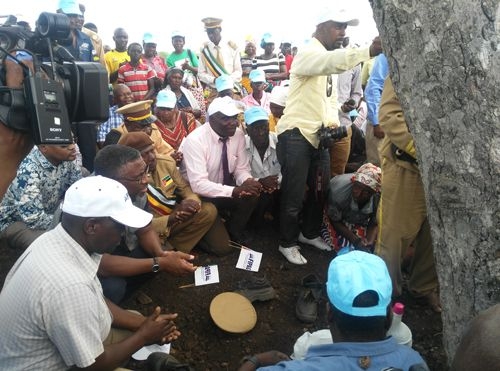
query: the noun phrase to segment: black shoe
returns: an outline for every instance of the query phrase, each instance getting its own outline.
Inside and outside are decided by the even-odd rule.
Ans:
[[[177,359],[169,354],[161,352],[154,352],[149,355],[146,361],[146,370],[153,371],[194,371],[194,369],[187,364],[179,362]]]
[[[299,291],[298,299],[296,305],[296,315],[298,319],[306,323],[312,323],[316,321],[318,314],[318,303],[322,295],[324,286],[314,274],[311,274],[303,278],[302,283],[302,287]]]
[[[265,276],[259,277],[255,276],[251,276],[250,279],[238,282],[238,290],[234,292],[241,294],[252,302],[257,301],[267,301],[275,298],[276,294],[274,289],[266,278]]]

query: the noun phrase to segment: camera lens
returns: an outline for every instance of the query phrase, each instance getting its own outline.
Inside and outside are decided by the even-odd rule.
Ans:
[[[64,14],[60,14],[44,12],[40,14],[40,15],[37,21],[37,30],[39,34],[43,37],[48,37],[55,40],[60,39],[65,39],[69,37],[70,29],[70,22],[68,17]]]

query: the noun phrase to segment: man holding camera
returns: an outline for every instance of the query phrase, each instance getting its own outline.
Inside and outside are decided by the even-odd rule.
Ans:
[[[325,250],[331,249],[319,236],[322,219],[324,195],[330,178],[330,160],[328,150],[319,144],[318,131],[322,125],[329,126],[330,106],[333,89],[338,89],[332,83],[331,74],[338,74],[382,52],[380,42],[374,42],[369,49],[350,49],[334,50],[340,48],[344,39],[347,25],[356,26],[360,21],[349,16],[345,10],[327,8],[318,13],[316,31],[308,47],[303,49],[296,55],[290,78],[290,88],[285,111],[276,128],[278,136],[277,150],[283,176],[282,185],[280,228],[281,235],[279,250],[292,264],[307,264],[306,260],[299,252],[298,241]],[[303,224],[299,227],[299,214],[302,214]],[[304,193],[307,187],[308,192],[304,203]]]

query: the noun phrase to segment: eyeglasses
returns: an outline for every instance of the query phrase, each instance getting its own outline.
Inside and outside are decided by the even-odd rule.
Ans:
[[[125,180],[130,182],[134,182],[140,184],[144,178],[147,178],[149,171],[149,167],[147,164],[145,169],[141,174],[141,175],[135,178],[119,177],[117,179]]]

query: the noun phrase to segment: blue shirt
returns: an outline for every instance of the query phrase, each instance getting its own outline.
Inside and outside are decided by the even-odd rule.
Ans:
[[[272,370],[321,371],[327,370],[332,371],[357,371],[362,370],[358,363],[361,357],[369,357],[369,367],[364,370],[370,371],[379,371],[389,367],[399,368],[404,371],[408,371],[411,366],[418,364],[426,365],[419,353],[409,347],[397,344],[394,338],[390,337],[382,341],[358,343],[354,342],[344,342],[313,346],[310,347],[304,360],[300,361],[283,361],[273,366],[261,367],[257,370],[268,371]]]
[[[72,55],[77,61],[90,62],[94,62],[93,58],[96,52],[94,50],[92,42],[90,38],[82,32],[78,30],[74,30],[76,33],[76,45],[74,48],[72,43],[72,39],[70,36],[69,40],[60,41],[60,44],[66,48]]]
[[[375,59],[371,73],[364,93],[368,111],[367,117],[374,127],[378,125],[378,114],[381,96],[385,80],[389,72],[389,67],[387,59],[384,54],[379,54]]]
[[[4,230],[7,226],[16,221],[22,221],[31,229],[48,229],[52,221],[54,213],[69,186],[82,177],[81,169],[75,161],[65,161],[56,166],[49,162],[36,146],[21,163],[18,169],[16,177],[10,185],[0,205],[0,231]]]
[[[109,116],[108,120],[101,124],[99,127],[97,135],[97,142],[105,142],[106,136],[112,129],[116,128],[122,124],[124,120],[123,114],[116,112],[119,106],[115,105],[109,108]]]

